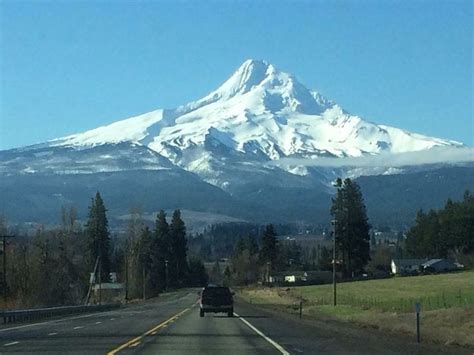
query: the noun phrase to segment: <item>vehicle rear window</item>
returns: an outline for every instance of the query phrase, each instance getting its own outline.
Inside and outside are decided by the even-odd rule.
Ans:
[[[229,288],[225,287],[211,287],[213,288],[208,288],[204,289],[203,294],[203,296],[228,296],[230,295],[230,291]]]

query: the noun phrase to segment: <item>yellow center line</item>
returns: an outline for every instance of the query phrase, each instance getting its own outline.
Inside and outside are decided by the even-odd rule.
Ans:
[[[137,346],[142,338],[149,335],[154,335],[159,329],[164,327],[181,316],[181,315],[190,310],[190,308],[187,308],[173,316],[167,320],[159,324],[153,328],[141,335],[132,339],[107,353],[107,355],[114,355],[118,353],[120,351],[128,347],[133,346]]]

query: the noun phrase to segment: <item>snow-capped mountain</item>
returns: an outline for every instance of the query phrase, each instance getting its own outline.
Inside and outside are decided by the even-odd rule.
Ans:
[[[93,130],[52,141],[51,145],[62,145],[83,146],[122,142],[126,141],[140,143],[178,163],[177,152],[198,146],[204,146],[206,142],[218,143],[233,151],[263,157],[274,160],[283,157],[298,155],[310,156],[329,155],[337,157],[379,153],[383,151],[397,153],[423,150],[442,145],[459,145],[459,143],[415,134],[392,127],[374,124],[345,112],[340,106],[316,92],[307,89],[294,76],[280,71],[266,61],[246,60],[233,75],[216,90],[200,100],[185,105],[173,110],[159,110],[113,123]]]
[[[266,172],[277,169],[275,166],[269,167],[267,162],[289,157],[303,158],[334,157],[354,157],[378,154],[383,152],[400,153],[424,150],[439,146],[461,146],[456,142],[428,137],[392,127],[371,123],[348,113],[337,104],[315,91],[309,90],[292,75],[281,71],[265,61],[247,60],[220,87],[203,98],[171,110],[162,109],[120,121],[85,132],[47,142],[41,147],[64,147],[81,150],[104,145],[130,144],[147,148],[148,154],[167,159],[173,164],[199,175],[205,180],[220,187],[228,187],[237,170]],[[280,165],[279,169],[298,175],[308,175],[311,169],[301,166],[290,166]],[[154,168],[148,159],[142,168],[149,169]],[[25,166],[24,171],[37,171],[37,167]],[[104,169],[100,158],[97,162],[99,172]]]
[[[262,218],[284,215],[295,220],[302,217],[296,212],[304,210],[308,217],[318,214],[324,218],[332,191],[331,181],[340,176],[374,175],[407,172],[397,166],[349,167],[345,166],[333,167],[317,163],[329,158],[340,161],[353,157],[370,158],[389,153],[405,153],[427,151],[436,147],[461,147],[462,143],[429,137],[366,121],[345,111],[341,106],[304,86],[293,75],[280,71],[265,61],[247,60],[220,87],[203,98],[174,109],[162,109],[115,122],[106,126],[39,144],[0,152],[0,192],[7,194],[28,191],[20,208],[28,207],[33,215],[47,203],[51,214],[56,212],[59,206],[77,201],[79,197],[97,188],[108,192],[110,200],[117,202],[111,209],[125,214],[132,201],[143,202],[153,211],[158,200],[160,208],[183,208],[216,213],[229,213],[240,218],[246,218],[250,215]],[[300,164],[296,162],[309,159],[311,164]],[[203,195],[214,200],[210,204]]]

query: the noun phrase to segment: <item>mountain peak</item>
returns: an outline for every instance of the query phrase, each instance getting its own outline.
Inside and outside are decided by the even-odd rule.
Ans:
[[[259,60],[249,59],[244,62],[232,75],[229,79],[215,91],[219,92],[221,97],[229,98],[237,94],[243,94],[251,90],[251,88],[260,84],[271,75],[277,71],[274,66],[263,60]]]
[[[188,156],[184,157],[183,152],[195,149],[207,149],[213,153],[234,150],[240,154],[251,154],[270,159],[287,156],[330,154],[334,156],[359,156],[365,154],[376,154],[382,151],[403,152],[427,149],[437,145],[450,145],[450,142],[412,134],[393,128],[372,124],[346,112],[336,104],[314,91],[308,89],[292,75],[279,70],[267,61],[250,59],[242,63],[232,75],[216,90],[198,101],[192,102],[173,110],[160,110],[117,122],[107,126],[54,141],[52,145],[98,145],[107,143],[134,142],[145,146],[185,166]]]
[[[250,59],[252,58],[245,60],[241,65],[238,70],[253,66],[263,66],[267,67],[272,66],[270,63],[265,60],[255,59]]]
[[[198,101],[192,102],[184,106],[179,107],[177,111],[181,114],[185,114],[211,104],[218,102],[223,102],[244,96],[247,96],[247,103],[252,102],[263,102],[263,110],[275,113],[284,110],[296,111],[306,114],[318,114],[335,105],[332,101],[326,99],[317,92],[309,90],[292,75],[279,70],[267,61],[263,60],[248,59],[242,63],[234,73],[217,89]]]

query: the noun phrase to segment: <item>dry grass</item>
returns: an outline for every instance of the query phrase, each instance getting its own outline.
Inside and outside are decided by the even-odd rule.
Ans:
[[[422,339],[438,343],[455,344],[474,348],[474,271],[468,271],[462,273],[412,277],[338,284],[338,300],[344,300],[336,307],[332,306],[332,285],[311,286],[284,288],[264,288],[242,289],[239,295],[251,303],[269,306],[286,312],[295,313],[300,299],[304,300],[304,315],[320,319],[324,317],[357,324],[364,327],[371,327],[391,332],[416,335],[416,320],[412,305],[417,301],[422,301],[421,326]]]

